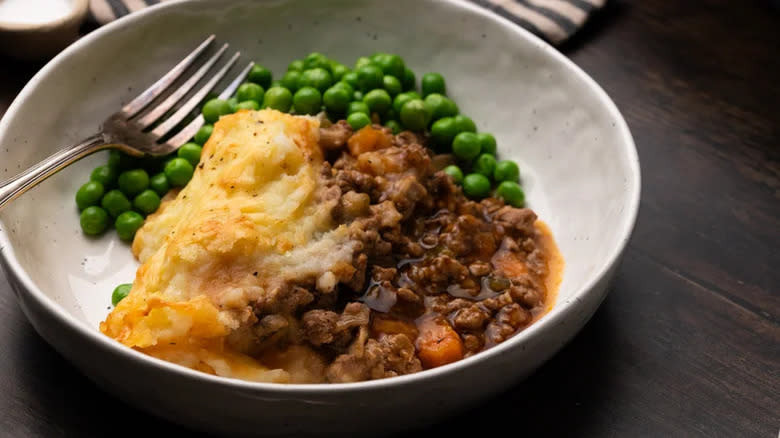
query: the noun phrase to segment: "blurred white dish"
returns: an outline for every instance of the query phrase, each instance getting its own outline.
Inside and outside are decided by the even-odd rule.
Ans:
[[[0,50],[5,54],[19,58],[33,60],[52,56],[74,41],[78,36],[78,30],[85,18],[88,10],[88,0],[1,0],[0,5]]]

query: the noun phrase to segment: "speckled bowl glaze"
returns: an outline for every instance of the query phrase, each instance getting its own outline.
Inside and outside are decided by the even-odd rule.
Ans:
[[[73,195],[93,167],[106,160],[102,153],[77,163],[11,204],[0,216],[2,262],[25,313],[42,337],[102,388],[147,411],[193,428],[234,435],[383,434],[437,420],[510,387],[547,360],[577,333],[601,303],[634,225],[640,197],[639,166],[631,135],[618,110],[598,85],[556,50],[510,22],[465,1],[407,0],[321,0],[220,1],[199,0],[165,3],[106,26],[79,40],[44,67],[21,92],[0,123],[0,178],[12,176],[55,150],[92,133],[100,121],[166,70],[210,33],[280,74],[291,60],[316,49],[350,65],[359,55],[381,51],[400,53],[416,72],[437,71],[446,75],[449,91],[464,113],[473,117],[479,129],[495,133],[501,156],[518,160],[529,203],[550,226],[567,263],[556,306],[538,322],[505,343],[460,362],[408,376],[354,384],[308,385],[258,384],[209,376],[152,358],[124,347],[101,334],[96,327],[107,313],[114,285],[132,280],[137,266],[128,248],[111,233],[94,240],[81,235]]]

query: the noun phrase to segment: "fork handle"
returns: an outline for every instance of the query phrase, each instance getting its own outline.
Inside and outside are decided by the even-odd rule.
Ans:
[[[98,151],[110,147],[102,134],[96,134],[71,147],[60,150],[27,170],[17,175],[6,181],[0,183],[0,211],[8,203],[39,183],[68,165],[86,156]]]

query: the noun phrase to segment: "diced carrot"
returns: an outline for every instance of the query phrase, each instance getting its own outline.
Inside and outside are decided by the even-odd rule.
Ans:
[[[418,331],[411,323],[399,320],[375,316],[372,322],[372,331],[376,334],[405,334],[412,342],[418,337]]]
[[[420,332],[416,342],[416,346],[418,351],[418,356],[425,368],[432,368],[444,365],[459,360],[463,357],[463,346],[459,335],[447,322],[439,319],[425,317],[418,321],[418,328]]]
[[[362,128],[351,136],[347,143],[350,153],[354,156],[358,156],[362,153],[386,148],[392,145],[392,138],[387,134],[370,126],[367,126]]]

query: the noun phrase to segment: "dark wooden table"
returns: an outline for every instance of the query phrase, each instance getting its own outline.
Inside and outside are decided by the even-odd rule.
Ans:
[[[638,224],[610,295],[585,329],[563,350],[524,383],[470,411],[425,432],[473,432],[485,437],[498,434],[506,423],[517,428],[516,436],[619,437],[658,436],[777,437],[780,424],[780,120],[780,13],[765,0],[638,0],[614,2],[561,50],[605,87],[625,116],[637,142],[643,173],[643,192]],[[4,277],[0,273],[0,436],[137,436],[152,432],[182,432],[176,426],[138,411],[105,394],[74,369],[35,333],[17,306]],[[0,115],[40,65],[25,65],[0,57]]]

